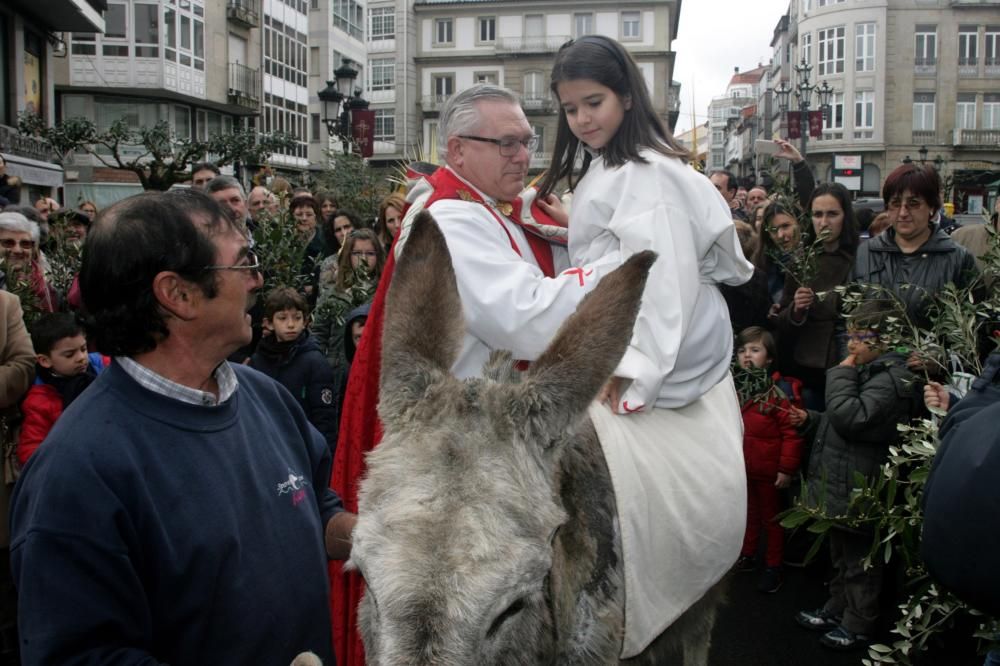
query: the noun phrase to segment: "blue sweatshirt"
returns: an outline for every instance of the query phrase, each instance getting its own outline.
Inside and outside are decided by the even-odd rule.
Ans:
[[[323,534],[327,521],[343,507],[328,485],[331,463],[328,447],[290,395],[262,374],[236,366],[239,388],[225,404],[214,407],[185,404],[142,388],[117,364],[113,364],[67,410],[23,472],[11,501],[11,563],[18,596],[22,664],[76,663],[183,664],[225,663],[288,664],[300,651],[311,650],[332,664],[326,559]]]

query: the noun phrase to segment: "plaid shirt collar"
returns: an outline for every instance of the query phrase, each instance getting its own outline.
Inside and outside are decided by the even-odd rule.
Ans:
[[[234,371],[228,362],[224,362],[217,367],[214,373],[219,389],[218,400],[214,394],[185,386],[170,380],[127,357],[115,357],[115,362],[120,364],[121,368],[143,387],[160,395],[186,403],[205,406],[216,406],[224,403],[229,400],[238,388],[238,380]]]

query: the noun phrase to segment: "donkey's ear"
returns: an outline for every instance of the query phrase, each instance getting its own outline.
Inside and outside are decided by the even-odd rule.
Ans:
[[[657,256],[653,251],[644,251],[629,258],[624,265],[602,279],[596,288],[583,301],[572,316],[566,320],[547,349],[531,366],[526,375],[523,396],[533,408],[529,407],[532,437],[544,436],[548,442],[556,439],[580,418],[608,379],[621,359],[631,339],[648,273]]]
[[[437,224],[428,212],[422,211],[415,217],[393,273],[386,303],[382,345],[382,359],[380,383],[380,416],[386,421],[422,397],[427,386],[445,376],[450,376],[450,369],[458,356],[463,333],[463,315],[451,258],[444,238]]]

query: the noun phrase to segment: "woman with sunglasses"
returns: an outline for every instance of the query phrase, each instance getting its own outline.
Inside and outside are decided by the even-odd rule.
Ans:
[[[311,331],[320,347],[335,370],[346,366],[347,361],[344,352],[344,330],[347,314],[357,307],[370,302],[374,295],[385,261],[385,252],[375,232],[369,229],[356,229],[346,236],[339,256],[337,275],[333,288],[322,297],[317,306]]]

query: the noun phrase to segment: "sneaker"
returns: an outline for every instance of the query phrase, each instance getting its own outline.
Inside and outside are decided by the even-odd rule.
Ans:
[[[756,564],[754,558],[751,556],[745,555],[741,555],[734,566],[735,570],[739,572],[753,572],[756,568]]]
[[[850,650],[863,647],[868,642],[868,637],[862,634],[857,634],[850,631],[841,626],[837,627],[826,633],[820,639],[820,643],[826,647],[837,650]]]
[[[776,567],[766,567],[763,573],[758,584],[758,591],[769,594],[777,592],[782,585],[783,579],[780,568]]]
[[[795,618],[797,623],[801,626],[807,629],[819,631],[828,631],[838,627],[840,619],[822,608],[811,611],[800,611]]]

